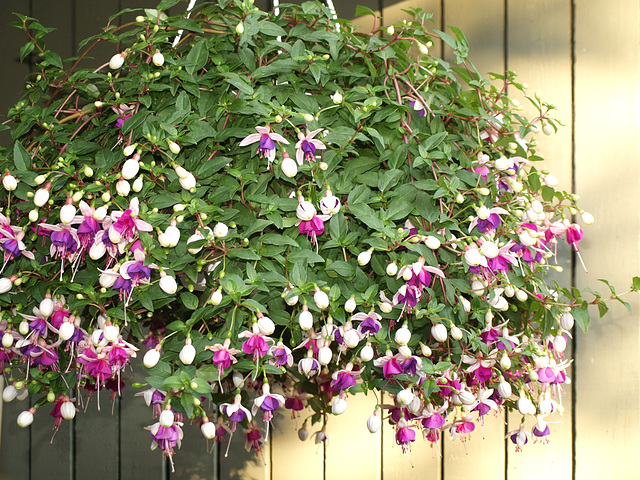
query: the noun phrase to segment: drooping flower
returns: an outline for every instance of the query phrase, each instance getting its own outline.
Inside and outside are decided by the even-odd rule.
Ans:
[[[269,424],[273,418],[273,411],[277,410],[282,405],[285,403],[285,399],[283,395],[271,393],[270,388],[268,383],[264,383],[262,391],[263,394],[255,399],[252,409],[252,414],[255,416],[259,408],[263,413],[263,420],[267,425],[265,441],[268,439]]]
[[[111,212],[111,219],[113,223],[110,228],[110,239],[114,244],[119,242],[118,236],[127,242],[131,241],[137,236],[140,231],[149,232],[153,230],[151,225],[138,217],[139,213],[139,199],[136,197],[130,201],[129,208],[123,212]]]
[[[172,467],[172,471],[174,471],[174,467],[172,459],[172,455],[174,454],[174,446],[180,448],[183,435],[182,428],[182,422],[174,422],[170,427],[162,427],[159,422],[144,428],[150,431],[152,442],[151,449],[154,450],[159,447],[169,459]]]
[[[298,135],[299,141],[295,144],[296,152],[296,159],[299,165],[302,165],[304,160],[311,162],[311,161],[315,161],[316,149],[325,149],[326,147],[324,143],[314,137],[324,129],[321,128],[310,132],[305,135],[300,132]]]
[[[257,152],[260,158],[267,158],[269,164],[275,160],[275,141],[276,141],[286,144],[290,144],[287,140],[279,134],[271,132],[269,126],[264,127],[255,127],[258,133],[250,134],[241,141],[240,146],[246,146],[259,141],[259,147]]]

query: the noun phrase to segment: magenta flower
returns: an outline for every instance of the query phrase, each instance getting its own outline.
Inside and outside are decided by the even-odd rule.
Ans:
[[[132,199],[128,209],[123,212],[115,212],[111,213],[111,218],[114,223],[110,227],[111,232],[110,235],[112,242],[117,243],[114,238],[120,237],[127,242],[132,241],[140,231],[149,232],[153,230],[150,224],[138,218],[139,212],[139,201],[137,197]]]
[[[319,133],[324,129],[321,128],[308,133],[305,137],[301,132],[297,134],[299,139],[295,146],[296,150],[296,159],[298,164],[302,165],[304,160],[309,161],[315,161],[316,149],[325,149],[326,147],[323,142],[314,138]]]
[[[269,126],[265,127],[255,127],[258,133],[249,135],[243,139],[239,145],[244,146],[259,142],[259,147],[257,152],[260,158],[267,158],[269,164],[275,160],[275,141],[276,141],[286,144],[290,143],[282,136],[276,133],[272,133]]]
[[[377,334],[381,327],[380,321],[382,317],[378,314],[372,311],[367,314],[360,312],[355,314],[351,317],[351,321],[362,321],[359,325],[357,330],[361,335],[372,336]]]
[[[397,429],[395,437],[397,444],[401,446],[404,453],[407,453],[410,448],[410,443],[415,441],[415,431],[411,428],[407,426],[405,420],[400,420],[397,425]]]
[[[261,333],[258,328],[256,323],[253,328],[253,333],[246,330],[238,335],[239,338],[247,338],[242,345],[242,351],[245,353],[253,356],[253,361],[256,361],[268,353],[269,347],[268,343],[273,343],[273,340]]]
[[[151,451],[159,447],[170,460],[172,469],[174,471],[172,456],[174,453],[174,446],[180,448],[183,435],[182,428],[181,430],[182,422],[175,422],[169,427],[162,427],[159,422],[144,428],[150,431],[150,435],[152,439]]]
[[[389,379],[396,375],[403,373],[402,368],[395,356],[394,357],[389,349],[385,356],[378,358],[374,360],[374,366],[378,367],[382,367],[383,373],[384,378]]]
[[[241,395],[237,394],[234,399],[234,401],[232,404],[226,403],[220,405],[220,412],[226,416],[231,423],[230,432],[235,432],[237,423],[246,420],[250,421],[252,417],[251,412],[247,409],[241,404]]]
[[[429,287],[432,279],[431,274],[434,274],[444,279],[444,273],[438,268],[424,265],[426,261],[424,257],[420,257],[417,262],[415,262],[411,265],[404,266],[398,271],[397,278],[409,278],[406,283],[410,286],[418,288],[421,292],[424,287]]]
[[[274,357],[272,361],[274,365],[278,366],[282,366],[286,365],[290,367],[293,365],[293,357],[291,349],[290,349],[281,342],[278,342],[278,344],[271,347],[270,354]]]

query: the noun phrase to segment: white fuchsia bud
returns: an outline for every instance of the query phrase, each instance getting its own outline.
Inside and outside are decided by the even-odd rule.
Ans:
[[[379,415],[376,414],[377,412],[370,416],[367,422],[367,427],[371,434],[372,433],[377,433],[382,425],[382,421]]]
[[[219,288],[213,292],[210,298],[209,302],[213,305],[218,305],[221,303],[222,299],[222,292],[220,288]]]
[[[162,427],[168,428],[172,426],[174,422],[175,417],[173,411],[172,411],[170,406],[167,405],[160,415],[159,418],[159,422]]]
[[[127,53],[123,52],[122,53],[116,54],[112,56],[109,62],[109,66],[112,70],[116,70],[122,67],[124,63],[124,59]]]
[[[567,331],[569,331],[573,328],[574,324],[574,319],[573,315],[569,312],[564,312],[560,317],[560,324],[561,328]]]
[[[421,54],[426,55],[430,54],[429,53],[429,50],[427,46],[425,44],[421,43],[419,43],[418,48]]]
[[[362,362],[368,362],[372,360],[374,356],[374,352],[371,343],[367,343],[361,350],[359,356],[359,357]]]
[[[344,308],[347,313],[352,313],[356,308],[357,307],[356,302],[354,297],[352,295],[345,303]]]
[[[354,348],[358,345],[360,341],[360,337],[356,329],[350,328],[352,329],[345,330],[343,334],[343,341],[345,345],[349,348]]]
[[[7,403],[13,401],[17,396],[18,392],[14,385],[7,385],[4,389],[2,393],[2,398],[5,403]]]
[[[275,330],[275,325],[273,321],[269,317],[259,314],[257,324],[259,331],[264,335],[268,336],[272,334]]]
[[[462,390],[457,394],[460,401],[463,405],[472,405],[476,400],[474,394],[467,390]]]
[[[117,341],[119,336],[119,331],[118,327],[114,325],[109,322],[108,321],[104,328],[103,333],[104,337],[108,342],[112,342],[112,343]]]
[[[479,265],[485,266],[487,265],[486,258],[482,254],[477,248],[471,248],[466,250],[464,256],[466,262],[470,267],[481,266]]]
[[[553,344],[554,348],[556,351],[561,353],[565,351],[567,346],[567,341],[564,335],[560,334],[554,337]]]
[[[530,247],[536,245],[538,239],[534,237],[535,232],[533,232],[527,229],[524,229],[519,235],[519,241],[525,246]]]
[[[334,94],[330,96],[334,104],[338,105],[342,103],[343,99],[343,97],[341,93],[339,92],[335,92]]]
[[[29,211],[28,217],[30,221],[31,222],[35,222],[38,220],[39,216],[37,209],[33,209]]]
[[[128,196],[130,192],[131,188],[131,187],[128,181],[123,178],[119,178],[121,179],[116,183],[116,191],[118,195],[123,196]]]
[[[500,365],[503,370],[507,370],[511,368],[512,363],[510,359],[506,353],[504,354],[503,354],[500,360]]]
[[[204,416],[200,428],[202,434],[204,438],[211,440],[211,439],[215,438],[216,434],[216,428],[215,424],[209,421],[208,417]]]
[[[360,253],[357,258],[358,263],[360,266],[364,266],[368,264],[370,262],[372,255],[372,250],[370,249]]]
[[[163,65],[165,60],[163,55],[160,51],[156,51],[153,55],[152,57],[152,61],[155,65],[159,67]]]
[[[298,322],[302,331],[306,331],[310,330],[313,326],[313,317],[305,305],[300,313],[298,317]]]
[[[59,333],[58,333],[60,340],[65,341],[69,340],[73,335],[75,332],[75,326],[72,322],[68,321],[64,321],[61,325],[59,329]]]
[[[296,211],[296,217],[302,221],[309,221],[313,219],[317,212],[316,208],[310,202],[302,200],[300,201]]]
[[[167,143],[171,152],[176,155],[179,154],[181,149],[179,145],[171,140],[167,140]],[[179,174],[179,177],[184,179],[185,177],[186,179],[186,175],[182,174],[183,175]]]
[[[245,29],[244,30],[244,26],[242,22],[241,22],[236,25],[235,30],[238,35],[242,35]]]
[[[472,281],[471,287],[471,291],[477,295],[480,296],[484,295],[485,291],[485,284],[481,281],[476,279]]]
[[[89,255],[92,260],[98,260],[104,256],[106,252],[106,246],[104,243],[100,242],[95,242],[91,247],[89,251]]]
[[[72,401],[66,400],[68,401],[64,401],[60,407],[60,413],[63,419],[70,420],[74,418],[76,413],[76,408]]]
[[[517,299],[522,302],[525,302],[528,298],[528,294],[524,291],[520,289],[517,289],[515,294]]]
[[[295,177],[298,171],[298,167],[296,162],[288,156],[285,152],[283,155],[283,159],[281,163],[280,167],[283,173],[286,177],[291,178]]]
[[[114,273],[111,269],[106,271],[102,272],[100,276],[99,277],[99,282],[101,287],[106,288],[110,288],[114,285],[116,280],[117,280],[118,276],[113,274]]]
[[[328,365],[331,361],[333,353],[330,347],[325,343],[325,345],[319,349],[318,356],[318,362],[322,365]]]
[[[490,305],[495,309],[500,311],[504,311],[508,310],[509,306],[508,302],[505,298],[500,295],[497,295],[490,303]]]
[[[345,399],[340,397],[338,397],[333,400],[332,405],[332,413],[335,415],[340,415],[344,413],[346,411],[347,407],[347,403]]]
[[[188,172],[188,174],[186,178],[179,178],[179,182],[182,188],[186,190],[190,190],[195,188],[197,184],[196,180],[194,176],[191,172]]]
[[[297,433],[298,434],[298,438],[302,441],[306,441],[308,439],[309,435],[309,430],[303,425],[304,426],[300,428]]]
[[[19,325],[18,330],[21,335],[25,336],[29,333],[30,329],[29,324],[30,323],[23,319]]]
[[[9,174],[6,174],[3,178],[2,182],[5,189],[10,192],[15,190],[17,187],[17,183],[18,183],[17,179],[13,176]]]
[[[424,345],[421,345],[421,351],[422,355],[426,357],[430,357],[432,353],[432,351],[430,347],[426,345],[422,344]]]
[[[591,213],[584,211],[580,213],[582,214],[581,215],[582,221],[587,225],[591,225],[593,224],[595,220],[593,215]]]
[[[190,338],[187,338],[184,345],[179,354],[179,357],[183,364],[188,365],[192,364],[194,360],[196,355],[196,351],[194,347]]]
[[[3,333],[2,340],[2,346],[6,348],[10,348],[13,344],[14,340],[12,332],[9,328]]]
[[[436,250],[441,246],[441,242],[437,237],[429,235],[425,239],[425,245],[432,250]]]
[[[226,224],[219,222],[214,226],[213,233],[213,235],[218,238],[223,238],[227,236],[229,228]]]
[[[39,310],[43,317],[47,318],[52,315],[54,308],[54,303],[52,299],[50,294],[46,294],[44,299],[40,302],[39,306]]]
[[[499,254],[499,249],[497,245],[493,242],[489,241],[486,241],[482,243],[480,250],[483,255],[487,258],[494,258],[498,256]]]
[[[131,156],[134,152],[136,147],[136,144],[132,144],[125,147],[124,146],[123,153],[125,157],[127,157]]]
[[[107,345],[108,343],[103,334],[103,330],[99,329],[97,329],[92,332],[91,338],[92,344],[96,347],[102,347]]]
[[[470,313],[471,311],[471,303],[465,297],[459,298],[464,310],[466,313]]]
[[[404,357],[405,358],[410,358],[412,355],[412,350],[406,345],[399,345],[398,348],[398,353]]]
[[[0,278],[0,294],[6,293],[11,290],[13,284],[17,278],[16,274],[11,276],[12,277],[8,277]]]
[[[160,359],[160,351],[154,348],[147,351],[143,358],[143,363],[146,368],[152,368],[157,365]]]
[[[512,298],[515,294],[515,288],[511,285],[509,284],[504,287],[504,293],[508,298]]]
[[[518,411],[523,415],[535,415],[536,411],[535,405],[525,396],[524,397],[524,392],[521,392],[516,404]]]
[[[165,273],[163,270],[160,274],[161,278],[160,277],[159,285],[162,291],[168,294],[172,294],[176,293],[177,289],[177,283],[174,277]]]
[[[398,271],[398,267],[396,263],[391,263],[387,265],[386,270],[387,275],[391,276],[395,276],[396,275]]]
[[[203,240],[206,238],[198,231],[197,231],[192,235],[191,235],[187,241],[187,246],[188,244]],[[198,253],[202,250],[202,246],[195,248],[190,248],[188,249],[189,253],[194,254],[194,255]]]
[[[407,324],[403,324],[401,328],[400,328],[395,332],[394,341],[399,345],[407,345],[411,338],[411,333],[408,328]]]
[[[504,171],[514,167],[514,161],[504,156],[502,156],[495,160],[494,165],[495,163],[495,168],[499,171]]]
[[[323,291],[317,288],[314,294],[314,301],[317,307],[322,310],[326,309],[329,305],[329,298],[327,294]]]
[[[461,329],[455,325],[452,325],[450,331],[451,337],[455,340],[461,340],[463,336],[463,333]]]
[[[125,161],[122,168],[121,175],[125,180],[129,180],[135,177],[138,173],[140,168],[139,161],[140,156],[137,154],[131,158]]]
[[[551,174],[547,174],[544,178],[543,180],[546,186],[550,187],[551,188],[555,188],[558,186],[559,182],[557,178],[553,175]]]
[[[512,388],[510,384],[502,379],[498,385],[497,390],[500,396],[505,399],[509,398],[512,394]]]
[[[414,396],[413,392],[409,389],[404,389],[397,393],[396,398],[397,403],[402,406],[405,406],[409,404],[413,401],[414,397]]]
[[[431,334],[436,341],[440,343],[447,341],[448,333],[446,328],[443,324],[439,323],[434,325],[431,328]]]
[[[47,183],[44,188],[38,189],[35,193],[33,200],[34,204],[38,207],[42,207],[48,202],[50,195],[49,191],[51,187],[51,183]]]
[[[419,415],[421,411],[422,407],[422,403],[419,397],[418,396],[414,396],[413,400],[407,405],[407,409],[413,414],[415,415]]]
[[[307,113],[303,115],[303,117],[306,122],[310,122],[314,121],[315,118],[314,117],[312,114]]]
[[[33,423],[35,410],[36,409],[32,408],[30,410],[24,411],[19,414],[17,418],[17,422],[18,426],[24,428],[32,424]]]

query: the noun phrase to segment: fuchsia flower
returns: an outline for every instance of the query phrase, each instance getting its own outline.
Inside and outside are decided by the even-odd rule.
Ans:
[[[431,283],[431,273],[444,278],[444,273],[438,268],[424,265],[426,261],[424,257],[419,257],[418,261],[413,263],[412,265],[404,266],[400,269],[397,275],[397,278],[404,278],[409,286],[415,287],[422,291],[424,287],[429,287]]]
[[[101,230],[101,225],[95,217],[95,209],[87,204],[83,201],[80,201],[79,206],[82,216],[76,217],[77,221],[71,223],[80,223],[77,233],[84,251],[95,242],[96,234]]]
[[[263,413],[263,420],[267,425],[265,440],[266,441],[268,437],[269,428],[269,424],[273,418],[273,412],[278,409],[281,405],[285,404],[285,397],[279,394],[274,394],[270,392],[270,388],[268,383],[264,383],[262,391],[263,394],[255,399],[252,409],[252,414],[255,416],[259,408]]]
[[[149,431],[152,439],[151,451],[159,447],[170,460],[172,471],[174,471],[174,467],[172,459],[172,455],[174,454],[174,446],[180,448],[183,435],[182,426],[182,422],[175,422],[169,427],[162,427],[159,422],[144,428]]]
[[[367,314],[360,312],[355,314],[351,316],[351,321],[361,321],[357,329],[361,336],[373,336],[377,334],[381,327],[380,321],[382,318],[380,315],[373,311],[372,311]]]
[[[389,349],[384,356],[374,360],[374,366],[378,367],[382,367],[383,373],[384,378],[389,379],[396,375],[403,373],[402,368],[397,359]]]
[[[441,414],[445,413],[448,407],[448,403],[449,402],[445,401],[442,407],[436,410],[433,405],[429,404],[425,408],[421,422],[424,427],[430,429],[439,429],[444,426],[445,422],[445,417]]]
[[[222,389],[221,379],[223,378],[223,373],[224,369],[229,368],[232,364],[237,362],[235,355],[242,351],[234,348],[230,348],[230,338],[226,338],[223,344],[218,344],[211,346],[206,346],[205,349],[213,351],[212,363],[218,367],[218,379],[221,391]]]
[[[289,348],[281,342],[277,342],[279,343],[273,346],[272,346],[269,353],[274,357],[272,363],[277,366],[287,366],[291,367],[293,364],[293,357],[291,349]]]
[[[298,198],[299,204],[296,211],[296,215],[299,220],[299,231],[301,234],[305,234],[311,239],[311,243],[317,243],[317,237],[325,231],[324,222],[329,219],[332,215],[317,215],[317,211],[312,203],[304,200],[304,197],[300,196]]]
[[[426,109],[422,102],[418,100],[413,100],[409,102],[409,104],[413,109],[413,110],[417,112],[420,117],[421,115],[421,117],[426,115]]]
[[[501,223],[500,215],[508,215],[508,211],[500,207],[496,207],[489,209],[485,207],[477,208],[477,217],[474,218],[470,224],[469,229],[470,233],[476,225],[481,234],[497,230]]]
[[[262,440],[262,433],[263,429],[258,427],[256,421],[251,421],[247,424],[249,428],[243,429],[245,436],[245,448],[248,452],[253,449],[256,454],[258,454],[261,452]]]
[[[257,323],[254,323],[253,328],[253,332],[245,331],[238,335],[239,338],[247,338],[242,345],[243,352],[249,355],[253,355],[253,361],[256,361],[261,357],[267,354],[269,350],[269,343],[273,343],[273,340],[260,332]]]
[[[410,444],[415,441],[415,431],[411,427],[407,426],[406,422],[402,419],[397,423],[397,428],[395,436],[396,443],[402,447],[403,453],[408,453],[411,447]]]
[[[275,160],[275,141],[276,141],[286,144],[290,143],[282,136],[276,133],[272,133],[269,126],[264,127],[255,127],[258,133],[252,134],[249,135],[242,140],[239,146],[246,146],[259,141],[259,147],[257,152],[260,158],[267,158],[269,164]]]
[[[316,149],[325,149],[326,147],[324,143],[314,137],[324,129],[320,128],[311,132],[307,132],[306,136],[300,132],[298,135],[299,140],[294,147],[297,149],[296,156],[297,164],[302,165],[304,160],[311,162],[311,161],[315,161]]]
[[[25,231],[20,230],[14,234],[13,231],[0,230],[0,233],[5,236],[0,237],[0,247],[4,252],[4,262],[0,271],[1,274],[9,260],[12,260],[22,255],[30,259],[35,259],[34,254],[26,249],[26,245],[22,241],[25,235]]]
[[[220,405],[220,412],[224,414],[228,418],[231,423],[230,432],[235,432],[237,423],[246,420],[250,421],[252,417],[251,412],[243,406],[242,406],[241,402],[242,398],[240,394],[237,394],[234,399],[234,401],[232,404],[226,403]]]
[[[113,223],[110,228],[109,236],[113,243],[118,243],[115,239],[119,237],[127,242],[131,241],[137,236],[140,231],[149,232],[153,230],[152,226],[138,217],[139,213],[139,201],[137,197],[131,200],[128,209],[123,212],[111,212],[111,219]]]

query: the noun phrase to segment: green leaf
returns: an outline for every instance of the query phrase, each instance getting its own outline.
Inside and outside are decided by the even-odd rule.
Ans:
[[[173,27],[190,31],[198,33],[204,33],[198,24],[198,23],[193,20],[184,18],[181,18],[170,21],[168,24]]]
[[[356,17],[370,15],[375,17],[379,17],[378,16],[374,11],[367,7],[362,5],[357,5],[356,8],[355,15]]]
[[[339,260],[334,262],[330,266],[325,267],[325,271],[333,271],[342,277],[349,279],[355,276],[356,268],[348,263],[344,261]]]
[[[253,95],[254,91],[252,86],[246,78],[240,76],[239,74],[231,72],[220,72],[225,78],[227,82],[234,86],[247,95]]]
[[[163,0],[158,4],[157,9],[160,10],[167,10],[177,4],[182,0]]]
[[[287,32],[283,28],[276,24],[272,22],[268,21],[260,21],[259,24],[259,29],[260,33],[271,36],[276,37],[287,37]]]
[[[18,171],[22,172],[26,172],[30,170],[32,164],[30,156],[20,141],[16,141],[14,145],[13,154],[14,165]]]
[[[187,55],[186,60],[186,66],[185,68],[188,73],[192,75],[196,72],[202,69],[206,64],[208,60],[209,54],[207,47],[207,42],[203,39],[196,43]]]
[[[253,249],[247,248],[234,248],[229,251],[228,256],[230,258],[237,258],[247,260],[260,260],[261,258]]]
[[[588,310],[588,304],[585,300],[580,307],[574,307],[571,312],[576,322],[580,327],[584,333],[587,333],[590,323],[590,316]]]
[[[199,302],[199,298],[195,295],[189,292],[182,292],[180,295],[182,301],[186,308],[190,309],[191,310],[195,310],[198,308]]]

